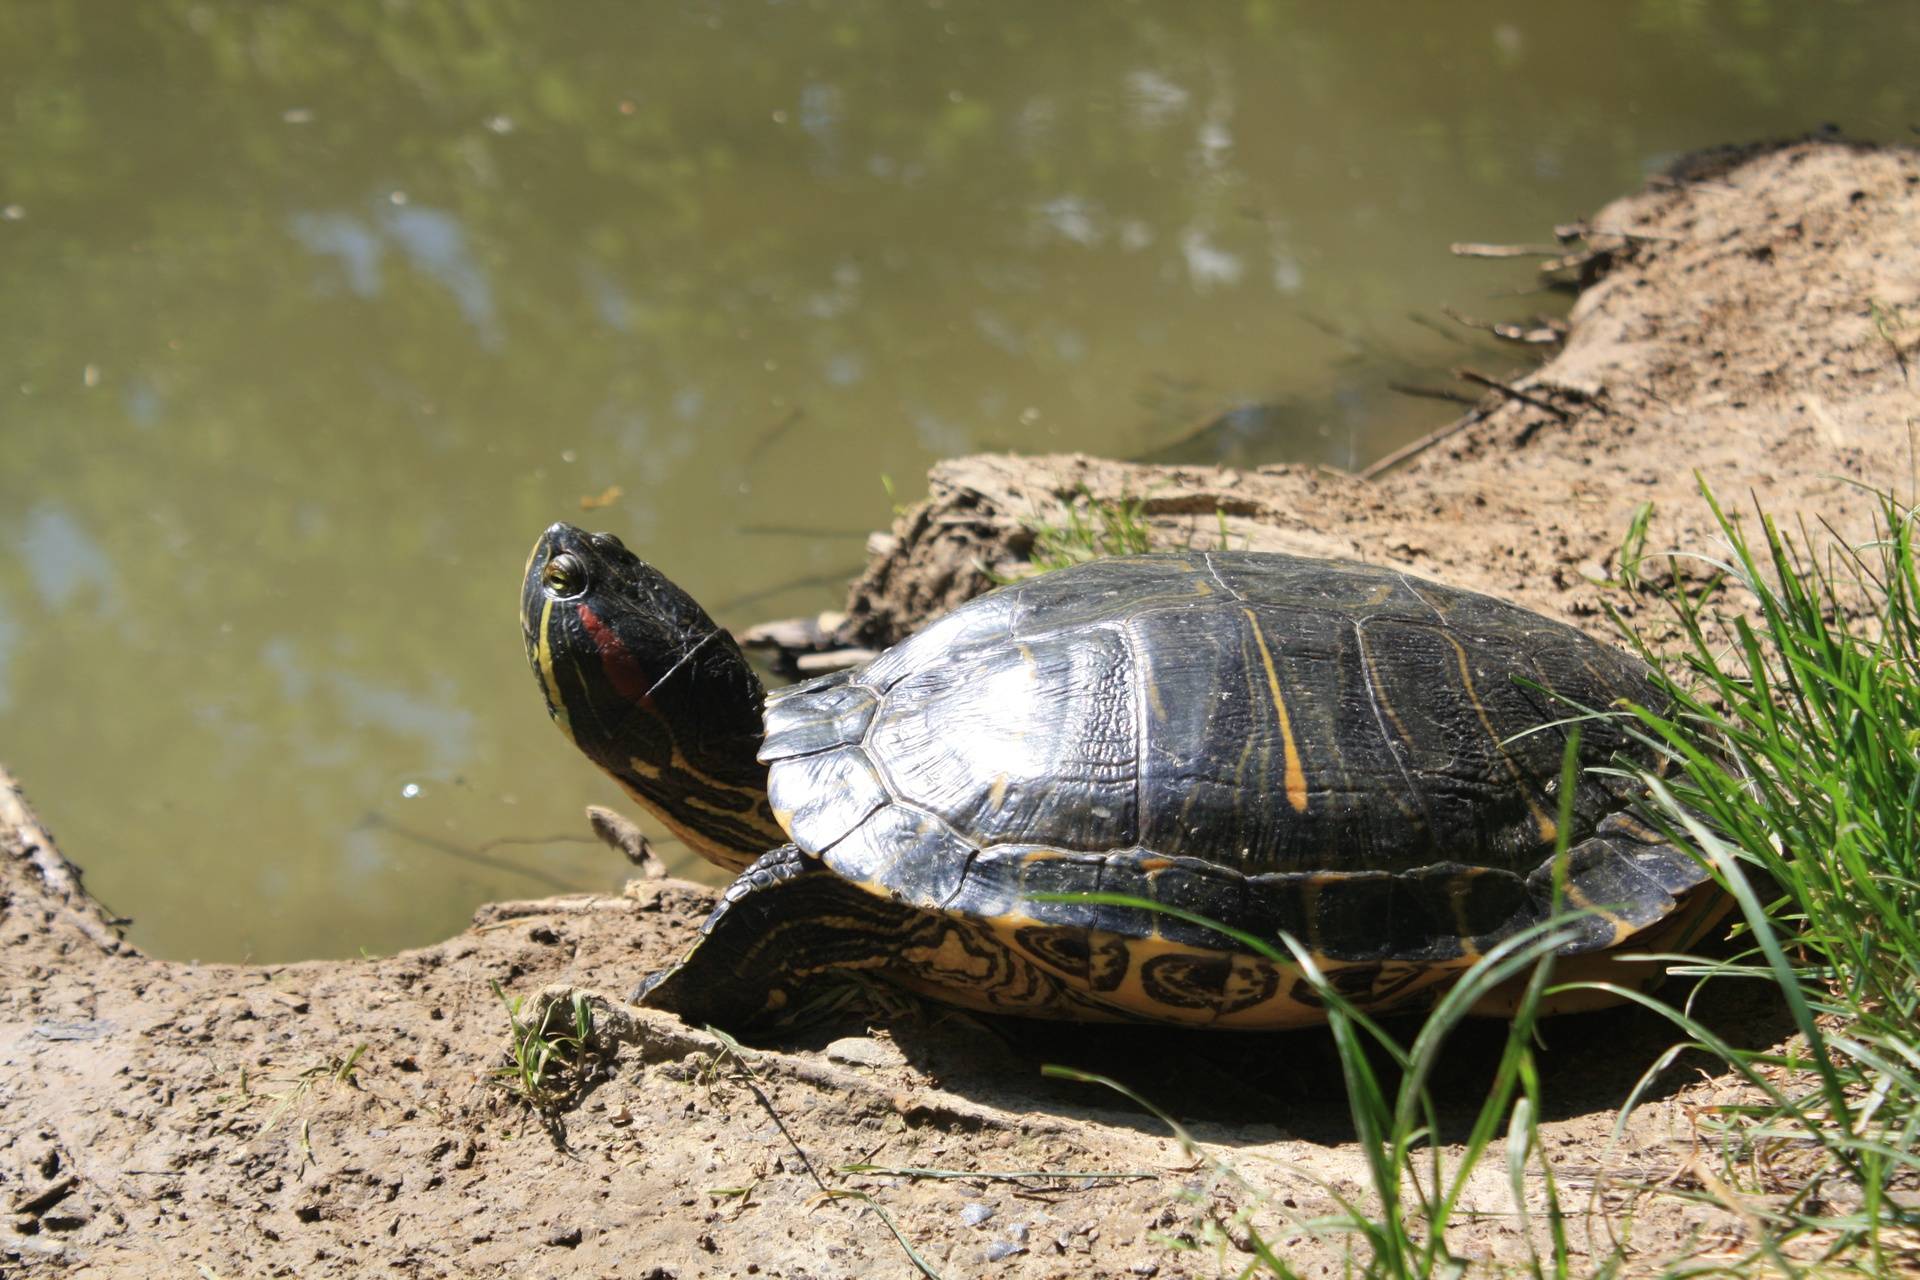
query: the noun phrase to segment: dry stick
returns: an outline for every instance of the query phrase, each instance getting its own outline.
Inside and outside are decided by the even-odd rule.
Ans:
[[[1672,243],[1685,243],[1685,237],[1659,232],[1644,228],[1618,228],[1594,227],[1589,229],[1588,235],[1611,236],[1629,240],[1658,241]]]
[[[1528,346],[1559,346],[1565,342],[1567,334],[1564,328],[1549,324],[1521,324],[1497,322],[1489,326],[1488,331],[1492,336],[1501,341]]]
[[[820,1189],[819,1198],[829,1200],[846,1198],[860,1200],[874,1209],[916,1269],[930,1280],[940,1280],[940,1276],[926,1263],[880,1203],[864,1192],[828,1187],[807,1153],[790,1131],[762,1087],[763,1082],[746,1059],[743,1049],[733,1038],[716,1027],[708,1026],[705,1031],[720,1041],[728,1055],[744,1075],[747,1085],[802,1162],[806,1170]]]
[[[13,1213],[38,1217],[63,1199],[79,1185],[78,1175],[68,1175],[60,1178],[37,1193],[27,1196],[16,1202],[13,1208]]]
[[[1362,480],[1373,480],[1440,443],[1487,416],[1486,409],[1476,409],[1373,462],[1357,473]]]
[[[1500,340],[1525,345],[1554,345],[1564,342],[1566,335],[1563,329],[1557,329],[1550,323],[1524,323],[1484,321],[1469,316],[1451,307],[1443,307],[1441,312],[1457,324],[1486,333]]]
[[[589,805],[586,809],[589,824],[595,835],[641,870],[644,879],[661,879],[667,875],[666,865],[652,850],[648,838],[637,825],[618,812],[601,806]]]
[[[1488,416],[1489,409],[1476,408],[1460,418],[1400,448],[1368,465],[1357,474],[1368,481],[1377,478]],[[1570,418],[1564,411],[1472,370],[1456,369],[1455,375],[1478,385],[1484,385],[1512,397],[1544,409],[1564,421]]]
[[[1571,421],[1571,414],[1550,402],[1543,400],[1515,387],[1470,369],[1461,368],[1453,371],[1456,377],[1497,392],[1507,397],[1547,412],[1563,422]]]
[[[1513,245],[1465,242],[1457,242],[1450,245],[1449,249],[1452,254],[1463,257],[1503,259],[1525,257],[1553,257],[1563,252],[1562,246]]]

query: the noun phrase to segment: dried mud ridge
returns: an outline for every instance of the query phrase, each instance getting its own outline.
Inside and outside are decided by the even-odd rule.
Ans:
[[[490,982],[527,996],[552,983],[617,993],[680,950],[712,900],[711,891],[671,880],[638,881],[625,896],[492,904],[458,938],[391,958],[253,968],[156,962],[121,943],[8,780],[0,788],[0,1193],[0,1273],[25,1275],[823,1277],[915,1274],[881,1212],[942,1276],[1186,1276],[1240,1271],[1243,1209],[1303,1272],[1338,1274],[1339,1251],[1293,1226],[1364,1183],[1324,1035],[1232,1036],[1012,1024],[909,1005],[876,1031],[854,1020],[799,1043],[741,1051],[662,1016],[600,1002],[602,1026],[618,1033],[607,1077],[549,1129],[489,1083],[508,1038]],[[1590,219],[1606,270],[1578,301],[1565,351],[1522,382],[1533,402],[1504,402],[1395,472],[1373,481],[1313,469],[1148,469],[1084,458],[968,458],[945,464],[854,592],[850,613],[864,640],[883,643],[984,585],[978,566],[1019,557],[1030,518],[1077,490],[1138,496],[1167,537],[1211,536],[1218,508],[1235,543],[1368,559],[1488,590],[1603,631],[1595,589],[1637,503],[1657,503],[1650,548],[1707,546],[1706,512],[1690,491],[1696,468],[1736,504],[1751,490],[1772,510],[1860,532],[1871,505],[1849,482],[1910,486],[1909,446],[1920,403],[1907,374],[1920,336],[1920,160],[1913,151],[1812,142],[1707,155]],[[1694,1110],[1734,1091],[1683,1063],[1616,1146],[1606,1141],[1614,1107],[1668,1038],[1647,1020],[1617,1010],[1549,1023],[1547,1140],[1565,1186],[1593,1191],[1575,1242],[1601,1251],[1629,1206],[1635,1248],[1651,1259],[1684,1247],[1738,1247],[1741,1224],[1634,1185],[1686,1176]],[[1185,1156],[1156,1123],[1102,1088],[1040,1079],[1046,1060],[1113,1074],[1178,1113],[1266,1199]],[[1495,1215],[1458,1231],[1454,1247],[1474,1257],[1518,1260],[1522,1245],[1502,1171],[1488,1169],[1470,1199]],[[1470,1033],[1454,1049],[1443,1086],[1450,1116],[1475,1104],[1497,1040]],[[1772,1009],[1723,992],[1707,1013],[1730,1035],[1765,1044],[1785,1033]],[[846,1170],[849,1165],[982,1171],[965,1180]]]

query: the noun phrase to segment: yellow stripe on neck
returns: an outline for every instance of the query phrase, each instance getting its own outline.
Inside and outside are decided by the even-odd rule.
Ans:
[[[570,740],[574,739],[567,707],[557,682],[550,642],[550,624],[554,601],[549,595],[543,602],[536,648],[536,664],[553,717]]]
[[[681,796],[681,802],[691,809],[703,809],[718,816],[735,820],[763,831],[766,841],[765,848],[747,852],[733,848],[676,818],[662,801],[650,796],[616,773],[615,778],[635,799],[643,804],[689,848],[706,860],[736,872],[742,870],[763,852],[785,842],[789,837],[787,832],[778,828],[768,831],[757,818],[755,807],[763,793],[720,782],[689,764],[676,746],[669,765],[663,768],[638,757],[631,757],[627,763],[634,774],[651,782],[660,781],[671,770],[691,777],[710,789],[739,797],[747,802],[743,810],[735,812],[714,805],[695,794],[688,793]]]

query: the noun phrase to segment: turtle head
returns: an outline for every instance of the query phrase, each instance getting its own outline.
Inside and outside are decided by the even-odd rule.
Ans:
[[[767,806],[767,769],[755,759],[762,736],[763,688],[734,641],[689,595],[613,537],[556,522],[539,537],[522,585],[521,612],[527,654],[553,720],[579,748],[703,857],[735,872],[784,839]]]

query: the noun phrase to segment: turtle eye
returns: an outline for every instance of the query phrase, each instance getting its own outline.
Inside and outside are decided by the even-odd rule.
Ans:
[[[559,599],[571,599],[584,594],[588,585],[588,575],[585,565],[580,558],[570,553],[563,553],[550,559],[542,572],[542,584],[548,594]]]

